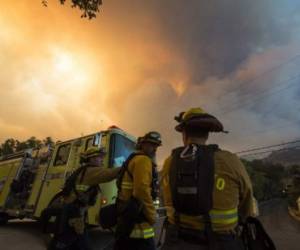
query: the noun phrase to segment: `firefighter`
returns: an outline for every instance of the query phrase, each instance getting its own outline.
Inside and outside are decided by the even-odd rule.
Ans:
[[[156,211],[153,203],[157,196],[158,181],[155,161],[156,151],[159,146],[161,146],[161,137],[158,132],[152,131],[139,138],[137,145],[137,151],[130,155],[123,165],[121,173],[117,181],[118,188],[117,209],[119,215],[116,230],[116,240],[114,250],[155,250],[154,235],[154,230],[153,226],[156,218]]]
[[[111,181],[116,178],[119,172],[120,168],[108,169],[102,168],[103,164],[103,157],[105,156],[105,152],[101,149],[97,147],[91,147],[81,154],[81,167],[76,170],[67,180],[63,189],[64,201],[63,207],[57,219],[57,226],[55,234],[48,249],[55,250],[59,249],[64,250],[71,250],[75,249],[82,250],[90,249],[88,241],[87,232],[85,228],[85,220],[87,215],[87,211],[89,207],[94,205],[99,191],[99,184],[102,183]]]
[[[220,121],[200,108],[192,108],[187,111],[180,114],[175,120],[180,123],[175,127],[176,131],[181,132],[184,146],[174,149],[169,157],[165,161],[163,166],[161,183],[163,191],[163,197],[167,212],[167,226],[165,243],[162,250],[177,249],[187,249],[191,250],[196,249],[234,250],[243,249],[241,242],[236,236],[236,228],[238,224],[239,216],[243,219],[251,215],[255,215],[255,201],[253,194],[251,182],[244,166],[236,155],[227,151],[222,150],[216,145],[205,145],[210,132],[225,132]]]

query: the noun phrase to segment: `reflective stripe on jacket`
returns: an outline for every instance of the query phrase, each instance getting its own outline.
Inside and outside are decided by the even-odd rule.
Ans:
[[[209,214],[210,214],[211,221],[214,229],[217,231],[230,231],[235,228],[236,225],[238,221],[238,212],[237,208],[233,208],[235,209],[222,210],[212,209]],[[183,214],[179,214],[179,221],[181,226],[186,228],[199,229],[203,230],[204,228],[204,218],[201,216],[191,216]],[[172,224],[175,224],[175,220],[174,216],[170,216],[168,221]]]
[[[133,190],[133,182],[123,181],[121,184],[121,189],[126,190]]]
[[[146,239],[151,238],[155,236],[154,229],[153,227],[148,227],[147,225],[143,226],[143,222],[142,224],[138,224],[133,230],[130,235],[130,238],[139,238]]]
[[[91,187],[88,185],[82,185],[78,184],[75,186],[76,190],[76,191],[85,192]]]
[[[239,222],[238,221],[238,209],[236,208],[233,209],[223,210],[212,209],[209,214],[210,214],[211,222],[214,224],[220,224],[227,225],[235,223]]]

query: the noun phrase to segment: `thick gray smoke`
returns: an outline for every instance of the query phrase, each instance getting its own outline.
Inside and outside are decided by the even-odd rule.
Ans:
[[[299,74],[300,56],[292,61],[300,51],[300,1],[296,0],[112,0],[105,0],[99,16],[92,22],[80,19],[77,12],[70,8],[52,4],[47,8],[43,8],[38,1],[33,10],[28,8],[32,1],[1,2],[0,7],[7,10],[0,18],[1,33],[0,38],[0,64],[4,70],[0,74],[1,95],[0,110],[0,139],[13,137],[26,138],[34,135],[40,138],[50,136],[61,140],[96,131],[114,123],[137,136],[151,130],[161,131],[164,140],[160,159],[164,158],[172,148],[181,144],[181,135],[174,132],[174,116],[190,107],[200,106],[216,115],[231,133],[227,136],[213,137],[210,142],[216,142],[233,151],[295,139],[298,135],[299,127],[300,90],[299,83],[300,77],[289,80]],[[36,16],[41,16],[37,23]]]
[[[145,1],[135,0],[126,2],[127,6],[124,8],[130,10],[131,18],[134,19],[135,13],[158,23],[162,37],[172,44],[174,50],[179,52],[184,59],[189,62],[189,66],[191,73],[190,83],[194,84],[198,84],[207,77],[211,76],[224,77],[238,69],[245,60],[251,55],[255,53],[260,53],[271,47],[277,46],[281,46],[290,42],[296,34],[299,29],[300,19],[300,1],[288,0],[212,0],[208,1],[200,0],[163,0]]]
[[[127,7],[131,10],[130,15],[131,21],[139,25],[138,21],[141,17],[148,20],[148,23],[154,22],[161,40],[169,45],[175,54],[179,55],[181,59],[187,63],[187,89],[185,93],[176,104],[166,101],[171,106],[177,105],[177,109],[191,105],[202,105],[216,112],[225,123],[231,132],[229,140],[223,137],[219,140],[233,149],[243,148],[252,145],[259,145],[288,140],[296,136],[298,113],[298,109],[292,109],[298,104],[299,88],[294,80],[290,89],[284,89],[285,85],[292,83],[288,80],[297,73],[297,67],[300,63],[299,59],[292,63],[284,63],[300,52],[298,44],[300,31],[300,1],[289,0],[285,1],[277,0],[212,0],[208,1],[196,0],[155,0],[153,1],[128,1]],[[282,63],[282,66],[272,71],[270,69]],[[265,75],[261,73],[271,71]],[[202,86],[201,90],[195,87]],[[231,140],[233,135],[236,140]],[[149,28],[145,24],[144,29]],[[152,72],[154,76],[158,72]],[[261,142],[260,137],[265,139]],[[217,100],[218,96],[223,97]],[[251,80],[256,77],[255,81]]]

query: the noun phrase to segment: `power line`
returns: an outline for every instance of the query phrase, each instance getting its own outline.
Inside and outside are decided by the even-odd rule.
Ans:
[[[250,152],[266,149],[282,146],[288,145],[291,144],[299,143],[300,142],[300,138],[299,140],[296,140],[284,143],[278,144],[267,146],[255,148],[250,149],[237,152],[235,153],[238,154]]]
[[[290,127],[295,126],[294,122],[300,122],[298,121],[294,121],[290,122],[286,122],[288,123],[283,125],[271,127],[263,130],[251,131],[254,133],[251,133],[243,134],[243,139],[248,138],[255,135],[260,134],[267,132],[277,131],[277,129]],[[247,136],[244,136],[245,135]]]
[[[300,142],[300,138],[299,140],[296,140],[283,143],[271,145],[262,147],[254,148],[250,149],[237,152],[235,153],[237,154],[249,152],[256,151],[264,149],[272,148],[275,147],[282,146],[290,144],[298,143]]]
[[[234,111],[242,108],[249,105],[253,104],[252,102],[259,100],[263,98],[263,97],[270,96],[277,94],[281,92],[285,91],[290,88],[294,86],[293,85],[297,84],[299,82],[292,82],[292,81],[300,78],[300,74],[296,77],[288,80],[289,84],[285,88],[275,91],[270,92],[272,93],[266,93],[262,95],[252,99],[247,100],[246,102],[241,104],[226,111],[227,110],[223,110],[219,115],[224,114],[222,115],[230,113]],[[249,102],[250,100],[251,102]]]
[[[243,85],[250,84],[255,81],[259,79],[261,77],[276,70],[285,65],[293,62],[300,58],[300,55],[298,54],[284,62],[280,64],[279,64],[272,68],[256,76],[248,81],[246,81],[238,85],[235,89],[227,91],[227,93],[224,93],[218,97],[219,99],[219,100],[231,93],[232,93],[241,88]],[[251,98],[251,92],[247,92],[243,94],[245,95],[249,95],[249,98]],[[277,87],[278,86],[287,81],[292,80],[290,79],[289,79],[282,82],[278,85],[277,83]],[[225,110],[226,113],[229,113],[236,109],[235,107],[234,109],[227,111]],[[235,104],[239,105],[239,102],[232,103]],[[291,77],[294,78],[295,76]],[[247,105],[249,105],[248,103]]]
[[[238,106],[226,111],[219,114],[226,114],[234,111],[235,110],[239,109],[252,104],[265,97],[274,95],[284,91],[290,88],[294,85],[298,83],[299,82],[293,82],[294,80],[298,80],[300,76],[300,74],[296,74],[283,81],[278,81],[280,82],[275,85],[276,88],[283,85],[284,84],[288,83],[288,85],[283,88],[279,89],[275,91],[264,90],[264,91],[259,93],[259,96],[251,99],[251,92],[245,93],[244,94],[249,99],[245,101],[245,102],[241,104],[237,102],[233,103],[233,105],[237,104]],[[227,92],[219,97],[220,98],[234,92],[246,84],[250,84],[255,81],[261,77],[278,69],[281,67],[294,61],[297,59],[299,59],[300,55],[296,55],[285,62],[278,65],[268,70],[246,82],[243,83],[233,90]],[[254,149],[237,152],[238,154],[243,153],[251,152],[265,149],[277,147],[294,143],[299,142],[300,142],[300,139],[299,141],[291,142],[284,143],[265,147],[256,148]],[[262,153],[266,153],[267,152],[262,152]],[[260,153],[256,153],[256,154],[260,154]],[[280,128],[283,127],[282,125]],[[260,131],[263,132],[265,131]]]
[[[264,96],[269,94],[267,93],[271,90],[269,89],[268,89],[261,91],[257,91],[253,93],[247,92],[249,93],[243,94],[246,95],[245,100],[243,98],[243,102],[247,105],[247,102],[252,101],[253,101],[252,96],[253,95],[258,94],[259,96],[263,95]],[[287,83],[288,82],[292,82],[293,80],[297,80],[300,76],[300,74],[297,74],[290,77],[289,78],[282,81],[278,81],[280,82],[276,84],[271,86],[272,88],[276,88],[281,86]],[[240,105],[240,101],[236,101],[231,104],[227,105],[228,107],[238,105]],[[261,99],[261,97],[257,98],[257,95],[255,99]],[[289,84],[293,85],[296,83],[291,83]],[[226,108],[222,110],[226,112]],[[241,97],[241,95],[238,96]],[[270,94],[273,95],[272,93]],[[271,91],[273,92],[275,91]]]
[[[271,150],[255,153],[253,153],[239,156],[242,157],[240,158],[247,157],[257,155],[259,155],[269,153],[283,151],[295,149],[299,149],[300,147],[300,146],[296,146],[294,147],[289,147],[281,149],[275,150]]]
[[[241,88],[243,85],[247,85],[255,81],[263,76],[276,70],[283,66],[292,62],[299,58],[300,58],[300,55],[297,55],[295,56],[280,64],[279,64],[272,68],[262,73],[247,81],[243,82],[240,84],[234,89],[230,91],[229,91],[224,95],[223,96],[225,96],[236,91],[236,90]],[[222,96],[220,97],[222,98]]]
[[[265,129],[259,130],[253,130],[247,131],[251,133],[243,133],[243,139],[245,138],[249,138],[251,136],[264,133],[267,132],[276,131],[281,128],[285,128],[289,127],[296,126],[296,123],[300,123],[300,119],[298,120],[294,120],[286,121],[278,123],[280,125],[278,126],[272,126]],[[276,113],[276,115],[277,117],[286,113],[287,112],[279,112],[281,113]],[[272,110],[267,111],[268,114],[272,113],[273,108]],[[300,106],[298,107],[299,109],[300,107]],[[262,113],[265,114],[267,113]]]

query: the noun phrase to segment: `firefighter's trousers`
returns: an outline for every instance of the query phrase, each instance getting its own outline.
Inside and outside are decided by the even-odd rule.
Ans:
[[[88,238],[88,234],[86,229],[84,223],[74,225],[70,223],[71,221],[80,222],[84,222],[84,217],[80,213],[80,208],[74,203],[69,204],[65,204],[61,210],[60,216],[57,216],[56,227],[56,231],[52,240],[49,245],[48,250],[89,250],[91,249]],[[79,227],[81,228],[76,228]]]
[[[136,239],[127,237],[125,238],[121,238],[116,240],[114,248],[114,250],[156,250],[154,239],[155,238],[141,239]]]
[[[243,244],[240,239],[238,239],[235,235],[231,234],[214,234],[214,240],[213,246],[209,245],[207,237],[199,231],[199,235],[191,234],[190,235],[187,229],[182,235],[179,231],[178,228],[172,225],[169,225],[166,231],[166,236],[164,244],[161,250],[221,250],[244,250]]]

